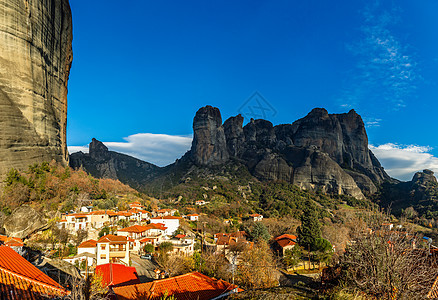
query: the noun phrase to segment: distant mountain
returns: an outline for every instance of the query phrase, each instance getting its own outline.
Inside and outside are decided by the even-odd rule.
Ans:
[[[193,123],[194,137],[191,150],[173,164],[162,168],[125,155],[110,151],[100,142],[94,139],[90,145],[90,154],[74,153],[70,156],[70,163],[73,168],[81,167],[96,177],[105,177],[117,179],[134,187],[139,188],[147,184],[149,188],[159,185],[162,190],[186,181],[195,175],[207,174],[211,176],[218,174],[232,176],[230,170],[245,168],[245,174],[259,181],[283,181],[294,184],[305,190],[340,195],[347,195],[362,199],[377,192],[379,185],[386,181],[394,182],[386,173],[374,155],[368,148],[368,140],[364,124],[360,116],[353,110],[344,114],[329,114],[324,108],[315,108],[305,117],[292,123],[274,126],[268,120],[252,120],[243,127],[243,117],[239,115],[228,119],[223,123],[219,109],[211,106],[205,106],[196,113]]]
[[[161,168],[152,164],[127,155],[108,150],[108,148],[101,142],[93,138],[91,143],[89,145],[89,153],[77,152],[70,155],[70,166],[75,169],[81,168],[96,178],[104,178],[117,179],[124,183],[129,185],[134,188],[141,189],[144,184],[157,176],[160,172]]]
[[[376,198],[381,206],[390,207],[392,212],[397,215],[401,215],[403,211],[405,215],[410,218],[419,217],[423,216],[429,219],[438,217],[438,183],[433,171],[427,169],[420,172],[418,172],[414,175],[412,180],[407,182],[386,182],[382,185],[380,193],[378,194]]]

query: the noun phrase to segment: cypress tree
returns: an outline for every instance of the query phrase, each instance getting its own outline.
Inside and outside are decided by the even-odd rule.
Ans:
[[[306,206],[301,217],[301,224],[297,229],[299,241],[299,244],[307,250],[310,246],[310,250],[313,251],[317,250],[317,240],[321,238],[321,232],[320,228],[321,226],[319,222],[316,207],[311,201],[306,201]]]

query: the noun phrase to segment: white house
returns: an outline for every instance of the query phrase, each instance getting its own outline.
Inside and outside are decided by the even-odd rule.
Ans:
[[[158,217],[152,218],[150,219],[151,223],[151,224],[155,224],[159,223],[164,224],[165,227],[167,227],[165,231],[165,235],[173,235],[174,233],[178,228],[180,224],[180,221],[181,217],[170,216],[167,216],[163,217]]]
[[[192,238],[186,237],[188,236],[177,234],[174,238],[167,240],[170,241],[173,245],[173,251],[170,253],[177,255],[189,256],[193,255],[194,251],[195,240]]]
[[[199,219],[199,215],[197,214],[191,214],[187,215],[187,216],[190,221],[198,221]]]
[[[109,235],[102,236],[97,242],[97,249],[96,253],[97,259],[97,265],[105,264],[110,262],[117,263],[122,263],[129,266],[130,250],[133,250],[133,244],[127,237],[121,236]]]
[[[262,221],[263,219],[263,215],[259,214],[251,214],[250,216],[253,220],[255,222]]]

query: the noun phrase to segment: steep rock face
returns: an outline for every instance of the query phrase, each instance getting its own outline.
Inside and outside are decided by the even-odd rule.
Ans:
[[[0,0],[0,158],[0,176],[5,174],[11,166],[23,170],[33,163],[38,162],[55,160],[66,165],[68,158],[66,143],[67,91],[67,84],[72,58],[72,18],[68,0],[37,0],[33,1],[13,0]]]
[[[313,110],[305,117],[291,124],[285,124],[274,126],[268,120],[252,120],[242,128],[243,122],[242,116],[230,117],[222,126],[219,109],[208,106],[199,110],[195,118],[194,125],[195,138],[192,146],[191,153],[193,160],[199,165],[206,166],[228,162],[229,158],[237,159],[245,164],[253,175],[263,180],[281,180],[293,183],[307,190],[318,190],[329,193],[350,195],[360,199],[377,191],[375,184],[390,178],[384,171],[377,160],[368,148],[368,140],[363,122],[360,116],[353,110],[346,114],[330,114],[324,109],[318,108]],[[225,135],[225,143],[223,142],[222,127]]]
[[[293,139],[294,145],[301,147],[306,147],[313,146],[327,154],[341,166],[345,168],[357,170],[365,174],[373,180],[380,183],[384,180],[390,178],[383,171],[382,173],[380,164],[376,165],[371,156],[371,152],[368,148],[368,140],[364,124],[360,116],[353,110],[346,114],[329,114],[325,109],[319,108],[315,108],[305,117],[292,123]]]
[[[89,145],[89,153],[78,152],[70,154],[70,166],[75,169],[82,168],[95,177],[100,178],[107,178],[119,180],[124,183],[137,188],[150,179],[159,173],[161,168],[152,164],[148,163],[127,155],[111,151],[101,142],[93,138],[91,143]]]
[[[210,106],[206,106],[198,110],[193,121],[193,128],[194,136],[192,144],[192,153],[195,164],[203,166],[210,165],[215,165],[223,163],[228,160],[229,156],[226,143],[224,129],[221,116],[219,109]]]

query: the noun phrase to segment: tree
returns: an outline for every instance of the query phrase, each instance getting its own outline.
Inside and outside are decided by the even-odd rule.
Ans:
[[[330,260],[332,256],[333,252],[333,247],[329,241],[325,239],[321,238],[320,238],[316,240],[315,246],[316,250],[315,257],[317,261],[318,261],[320,265],[319,267],[321,267],[321,262],[323,262],[327,264]]]
[[[341,259],[341,265],[345,271],[342,278],[346,286],[379,299],[425,299],[428,292],[438,274],[438,266],[435,258],[431,257],[427,249],[413,248],[413,242],[422,240],[410,231],[403,234],[398,232],[381,230],[378,234],[362,234],[354,237],[355,242],[346,248],[346,253]]]
[[[160,243],[159,247],[159,251],[160,255],[165,254],[166,254],[171,251],[173,250],[173,244],[170,242],[163,242],[161,243]]]
[[[110,233],[110,228],[108,226],[104,226],[99,232],[99,238],[104,236]]]
[[[144,252],[148,254],[150,254],[154,252],[154,246],[151,244],[146,244],[143,249]]]
[[[263,240],[251,247],[249,247],[241,253],[237,267],[237,274],[236,278],[240,285],[242,285],[249,289],[268,288],[279,285],[275,275],[277,273],[274,259],[271,251],[267,243],[263,241]]]
[[[270,235],[268,230],[266,226],[263,223],[259,222],[255,222],[254,226],[251,228],[250,235],[252,240],[256,242],[262,241],[262,240],[266,242],[270,239]]]
[[[321,238],[320,224],[318,220],[318,216],[316,206],[311,201],[307,201],[306,206],[301,217],[301,224],[298,228],[297,231],[300,245],[304,247],[306,250],[310,248],[311,251],[317,250],[317,246],[316,243],[317,239]]]
[[[76,233],[76,235],[74,239],[75,243],[76,243],[76,247],[78,247],[84,239],[85,240],[88,236],[88,231],[84,229],[79,229]]]
[[[287,249],[284,254],[283,258],[283,262],[287,268],[291,268],[290,267],[294,268],[301,260],[302,252],[299,246],[297,245],[296,245],[291,249]]]

